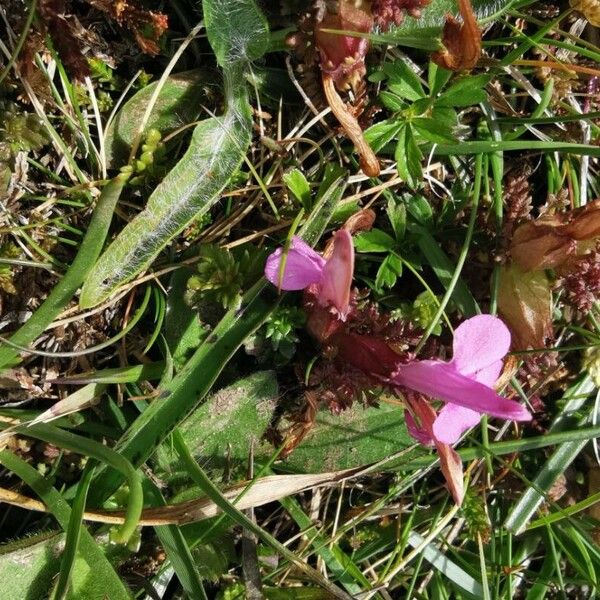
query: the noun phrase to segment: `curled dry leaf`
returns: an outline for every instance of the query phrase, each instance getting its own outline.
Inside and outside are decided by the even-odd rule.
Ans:
[[[596,200],[581,208],[555,215],[544,215],[535,220],[524,223],[515,230],[511,243],[510,251],[513,261],[525,271],[530,271],[564,266],[573,260],[573,256],[584,254],[596,245],[594,240],[600,236],[600,200]]]
[[[455,71],[471,70],[478,62],[481,51],[481,33],[470,0],[459,0],[459,11],[462,18],[462,23],[451,15],[447,15],[442,35],[442,41],[444,49],[433,54],[431,58],[438,66]]]
[[[512,335],[512,346],[514,350],[524,350],[534,348],[544,348],[546,340],[552,336],[551,287],[547,275],[542,271],[526,271],[514,264],[507,267],[502,267],[501,271],[498,298],[498,307],[500,315],[509,327]]]
[[[363,172],[370,177],[379,176],[380,168],[376,156],[364,138],[363,132],[351,108],[347,106],[337,91],[352,89],[358,96],[366,72],[365,58],[369,45],[368,39],[356,36],[343,35],[330,32],[336,30],[364,33],[370,32],[374,23],[369,2],[341,0],[337,3],[337,12],[326,11],[317,24],[314,32],[315,42],[319,55],[324,93],[329,105],[348,137],[355,145]]]

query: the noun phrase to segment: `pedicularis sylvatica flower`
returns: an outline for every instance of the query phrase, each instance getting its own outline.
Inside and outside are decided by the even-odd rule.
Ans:
[[[394,383],[446,402],[433,424],[433,436],[441,442],[451,444],[457,442],[463,432],[477,424],[482,414],[510,420],[525,421],[532,419],[530,413],[517,402],[499,396],[493,387],[499,376],[503,366],[503,360],[510,348],[510,331],[498,317],[483,314],[471,318],[464,322],[456,329],[453,342],[453,359],[447,362],[439,360],[415,360],[399,366],[390,379]]]
[[[455,501],[460,504],[463,497],[462,464],[452,446],[466,430],[476,425],[483,414],[508,420],[527,421],[531,419],[529,411],[517,402],[501,396],[493,389],[503,368],[503,360],[510,348],[511,338],[509,330],[499,318],[491,315],[478,315],[463,322],[455,331],[453,343],[453,358],[449,361],[435,359],[417,360],[412,356],[399,354],[374,332],[358,333],[352,330],[352,320],[356,310],[352,301],[352,281],[354,265],[354,253],[351,234],[342,228],[334,234],[332,242],[323,257],[297,237],[292,238],[290,247],[277,249],[267,260],[264,274],[272,284],[283,290],[305,290],[304,308],[307,313],[307,329],[318,341],[336,349],[338,358],[370,377],[374,385],[383,385],[403,396],[406,406],[406,422],[409,433],[422,444],[435,446],[440,456],[441,467]],[[445,403],[438,414],[427,398]]]
[[[265,269],[265,275],[269,281],[281,289],[291,291],[312,287],[318,302],[324,308],[332,307],[341,321],[346,321],[350,306],[350,295],[354,265],[354,253],[352,239],[348,231],[342,229],[336,232],[330,257],[325,259],[299,238],[294,236],[288,250],[280,248],[268,257]]]

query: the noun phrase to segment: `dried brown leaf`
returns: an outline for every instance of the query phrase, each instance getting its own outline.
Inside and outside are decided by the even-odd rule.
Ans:
[[[249,487],[250,482],[241,482],[223,491],[223,495],[232,503],[244,491],[244,495],[235,503],[236,509],[243,510],[263,505],[314,487],[335,483],[359,473],[363,468],[356,468],[335,472],[300,475],[276,475],[260,478]],[[211,518],[221,513],[219,507],[209,498],[204,497],[161,507],[143,509],[139,525],[152,526],[175,524],[181,525]],[[0,501],[36,511],[47,512],[45,505],[38,501],[6,489],[0,488]],[[85,511],[84,519],[95,522],[123,524],[125,511],[119,510]]]
[[[512,346],[514,350],[524,350],[534,348],[544,348],[548,338],[552,337],[551,288],[549,279],[543,271],[525,271],[516,265],[501,268],[500,282],[498,296],[498,308],[500,314],[511,330],[512,338]]]
[[[73,78],[82,81],[90,72],[86,59],[83,54],[81,44],[74,32],[76,25],[72,16],[67,15],[66,0],[39,0],[38,11],[41,18],[46,27],[58,54],[65,67]]]
[[[596,240],[600,235],[600,200],[595,200],[584,207],[554,215],[543,215],[535,220],[524,223],[515,230],[511,243],[510,252],[514,261],[524,270],[536,270],[559,267],[571,261],[573,256],[582,254],[587,252],[596,245]]]

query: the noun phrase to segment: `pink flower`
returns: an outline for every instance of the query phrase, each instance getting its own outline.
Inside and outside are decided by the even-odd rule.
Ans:
[[[440,442],[453,445],[459,439],[463,432],[479,423],[482,414],[518,421],[527,421],[531,419],[529,411],[518,403],[499,396],[492,387],[502,371],[502,360],[509,350],[511,339],[509,330],[500,319],[491,315],[479,315],[464,322],[456,329],[453,344],[453,359],[448,362],[437,360],[414,361],[398,366],[391,378],[391,382],[446,402],[433,424],[430,432],[417,426],[412,417],[407,418],[408,431],[421,443]]]
[[[350,305],[350,295],[354,265],[354,253],[351,234],[347,231],[342,229],[335,233],[331,255],[326,259],[321,256],[302,240],[294,235],[289,251],[285,252],[283,248],[279,248],[267,258],[265,269],[265,276],[274,285],[281,289],[288,291],[299,290],[314,286],[315,295],[319,304],[324,307],[333,307],[342,321],[346,320]],[[283,274],[281,272],[282,261],[285,256]]]

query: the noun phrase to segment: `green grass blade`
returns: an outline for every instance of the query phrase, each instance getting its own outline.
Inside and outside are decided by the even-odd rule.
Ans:
[[[88,578],[95,593],[86,595],[87,600],[101,600],[108,597],[112,600],[131,600],[131,596],[107,559],[86,528],[82,528],[80,535],[80,553],[91,574]],[[71,511],[67,503],[56,489],[32,467],[19,458],[8,451],[0,451],[0,463],[19,477],[39,496],[64,530],[68,529]]]
[[[505,527],[514,534],[518,534],[524,530],[532,516],[544,499],[544,493],[548,491],[557,478],[571,463],[577,456],[588,441],[574,438],[561,444],[540,470],[532,484],[522,496],[509,515],[505,523]],[[551,432],[561,429],[568,420],[568,414],[579,408],[585,401],[587,397],[595,388],[590,376],[586,376],[566,393],[567,399],[571,398],[551,428]],[[582,427],[590,423],[594,406],[580,422],[578,426]]]
[[[161,377],[165,368],[165,363],[162,361],[157,362],[121,367],[105,369],[84,373],[66,376],[49,381],[49,383],[79,385],[93,383],[103,384],[130,383],[144,381],[159,380]]]
[[[27,321],[9,340],[20,347],[25,347],[31,344],[52,322],[65,307],[71,299],[85,278],[101,251],[111,222],[114,209],[129,175],[122,173],[109,182],[103,189],[84,238],[76,257],[67,271],[53,289],[48,297]],[[18,356],[18,349],[4,345],[0,349],[0,370],[12,364]]]
[[[27,427],[20,427],[16,429],[20,434],[30,436],[83,455],[91,457],[114,468],[126,478],[129,486],[129,498],[126,510],[125,521],[118,531],[114,533],[113,540],[118,543],[123,543],[127,542],[137,527],[143,506],[143,494],[140,475],[127,459],[114,450],[95,441],[46,424],[37,424]]]
[[[563,152],[568,154],[592,156],[593,157],[600,157],[600,147],[591,145],[564,142],[523,140],[517,141],[467,141],[456,144],[439,145],[435,147],[434,154],[438,156],[461,156],[494,152],[528,151],[531,152]]]
[[[424,547],[422,553],[424,557],[433,567],[437,569],[447,578],[453,582],[472,598],[484,598],[484,590],[482,584],[470,575],[454,562],[449,559],[447,555],[437,548],[434,544],[431,543]],[[423,545],[424,539],[420,534],[413,530],[409,533],[408,542],[414,549]]]
[[[349,593],[355,595],[371,589],[372,585],[359,568],[346,553],[342,551],[338,544],[332,543],[322,534],[311,530],[306,535],[315,552],[322,558],[331,573]],[[314,528],[314,524],[301,508],[299,504],[292,496],[278,500],[302,530],[308,530]],[[377,593],[373,598],[381,598]]]
[[[66,534],[65,546],[62,556],[58,581],[50,600],[63,600],[67,594],[70,578],[77,553],[83,526],[82,522],[85,509],[86,501],[94,470],[92,463],[88,463],[84,470],[80,481],[77,487],[77,492],[72,507]]]
[[[418,246],[438,278],[444,287],[448,288],[456,271],[456,267],[443,251],[432,235],[425,228],[418,226],[411,227],[418,235]],[[452,295],[452,299],[465,316],[472,316],[478,314],[479,310],[478,306],[467,286],[462,279],[458,279],[454,288]]]
[[[182,460],[186,465],[188,472],[195,482],[210,499],[228,516],[237,523],[253,533],[266,544],[270,546],[326,591],[330,593],[332,597],[342,600],[351,600],[350,596],[328,581],[314,569],[298,558],[288,549],[255,523],[224,497],[220,491],[195,461],[188,449],[180,433],[176,429],[173,433],[173,442]]]
[[[171,564],[185,592],[189,598],[200,600],[208,600],[204,587],[189,546],[180,528],[175,525],[155,526],[154,528]],[[145,485],[146,496],[149,496],[154,506],[163,506],[167,504],[160,491],[150,480],[146,478]]]
[[[551,446],[574,442],[586,443],[590,440],[600,436],[600,426],[584,427],[572,430],[547,434],[524,439],[490,443],[488,449],[481,447],[462,448],[456,451],[464,463],[478,458],[484,458],[489,455],[498,457],[504,455],[544,448]],[[431,466],[437,459],[433,456],[421,457],[408,460],[404,458],[390,460],[389,464],[380,464],[381,469],[400,470],[413,470]]]

